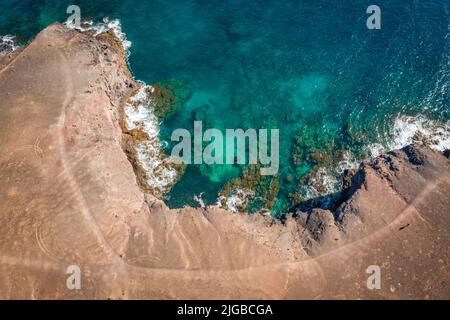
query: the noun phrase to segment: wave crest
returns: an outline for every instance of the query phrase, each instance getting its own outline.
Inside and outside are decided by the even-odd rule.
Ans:
[[[5,36],[0,36],[0,56],[2,56],[13,52],[19,48],[19,45],[17,44],[16,37],[12,35],[3,35]]]

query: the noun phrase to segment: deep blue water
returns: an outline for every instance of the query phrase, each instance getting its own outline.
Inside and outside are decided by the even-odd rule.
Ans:
[[[176,78],[183,79],[192,92],[192,96],[175,117],[162,124],[161,139],[168,141],[173,128],[192,128],[192,120],[202,120],[208,128],[280,128],[281,141],[280,154],[280,180],[282,185],[276,210],[286,210],[290,205],[287,194],[300,188],[303,177],[317,166],[304,155],[314,149],[333,156],[340,151],[350,151],[356,159],[365,157],[365,147],[371,143],[386,141],[394,118],[400,114],[413,116],[421,114],[431,119],[445,121],[450,119],[449,95],[450,73],[449,61],[450,51],[450,1],[424,0],[419,1],[389,0],[351,1],[346,0],[272,1],[241,0],[221,1],[192,0],[188,1],[116,1],[30,0],[10,1],[0,0],[0,34],[14,34],[24,43],[49,23],[66,20],[65,10],[70,3],[81,6],[82,17],[99,20],[105,16],[120,19],[125,33],[132,44],[130,66],[136,78],[150,84]],[[240,175],[242,168],[234,166],[190,167],[166,200],[171,206],[194,205],[193,195],[202,193],[206,203],[214,203],[224,184]],[[368,30],[366,26],[366,7],[375,3],[382,9],[382,30]],[[291,161],[294,134],[302,141],[303,158],[298,164]]]

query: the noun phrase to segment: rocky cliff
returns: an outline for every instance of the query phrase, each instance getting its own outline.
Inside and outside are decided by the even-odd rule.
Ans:
[[[335,212],[318,209],[307,212],[297,212],[278,222],[261,215],[233,214],[217,208],[169,210],[163,202],[142,191],[138,169],[128,151],[134,140],[123,127],[123,106],[137,87],[128,70],[122,48],[112,33],[97,35],[66,29],[59,25],[52,25],[40,33],[32,43],[0,59],[0,147],[0,298],[48,299],[211,298],[337,299],[354,298],[450,298],[450,162],[448,157],[421,145],[410,146],[362,163],[359,170],[348,175],[344,200]],[[68,290],[66,268],[75,264],[81,268],[81,290]],[[377,264],[381,270],[381,290],[368,290],[366,268]]]

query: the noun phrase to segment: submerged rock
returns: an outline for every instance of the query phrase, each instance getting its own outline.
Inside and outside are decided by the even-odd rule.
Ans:
[[[185,103],[190,99],[192,95],[192,91],[186,81],[181,78],[175,78],[159,83],[153,84],[151,94],[153,98],[154,102],[154,107],[155,113],[160,120],[167,120],[173,117],[177,113],[181,106]]]

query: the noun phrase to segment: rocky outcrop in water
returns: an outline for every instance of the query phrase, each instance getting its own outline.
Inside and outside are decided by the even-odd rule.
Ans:
[[[283,220],[274,220],[262,215],[233,214],[216,207],[172,210],[139,186],[139,170],[133,169],[135,159],[126,155],[127,146],[134,142],[123,126],[123,107],[136,85],[129,73],[123,51],[112,33],[97,35],[66,29],[59,25],[52,25],[40,33],[32,43],[0,61],[0,144],[2,148],[0,166],[0,298],[49,299],[206,298],[344,299],[349,298],[450,298],[450,191],[450,163],[447,157],[422,145],[410,146],[362,163],[360,168],[346,179],[345,199],[334,212],[319,209],[291,214]],[[81,271],[81,289],[70,290],[67,286],[67,267],[77,265]],[[367,267],[377,265],[381,272],[381,289],[367,289]]]

